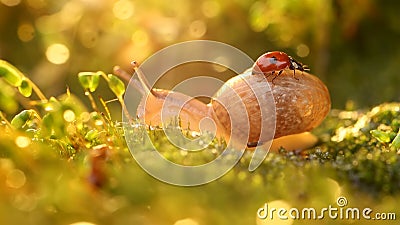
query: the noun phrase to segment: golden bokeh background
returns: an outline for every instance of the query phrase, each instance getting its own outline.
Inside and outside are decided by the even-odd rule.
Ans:
[[[99,71],[111,72],[114,65],[119,65],[128,70],[130,61],[134,60],[142,62],[153,53],[169,45],[187,40],[208,39],[222,42],[235,46],[255,59],[266,51],[275,50],[284,51],[311,67],[311,71],[327,83],[332,95],[333,107],[342,108],[351,106],[366,107],[386,101],[399,101],[400,41],[400,3],[387,1],[383,2],[375,0],[269,0],[251,1],[229,0],[201,0],[197,1],[177,0],[166,1],[150,0],[146,1],[120,0],[0,0],[0,58],[7,60],[22,70],[49,95],[57,95],[65,92],[66,86],[70,87],[73,92],[82,92],[75,77],[79,71]]]

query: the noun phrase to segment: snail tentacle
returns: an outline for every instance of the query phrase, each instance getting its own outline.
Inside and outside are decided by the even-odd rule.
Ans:
[[[137,75],[139,80],[142,85],[142,87],[144,90],[146,94],[152,93],[151,94],[154,96],[159,97],[158,93],[155,91],[153,89],[149,84],[148,81],[143,73],[139,67],[139,65],[136,61],[132,61],[131,63],[134,67],[134,69]]]

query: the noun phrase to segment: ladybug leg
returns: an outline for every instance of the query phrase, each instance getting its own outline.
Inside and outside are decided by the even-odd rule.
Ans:
[[[263,73],[267,76],[264,76],[267,78],[271,76],[274,76],[275,72],[276,71],[272,71],[269,73]],[[272,80],[273,82],[274,77]]]
[[[292,65],[288,68],[291,70],[293,70],[293,77],[294,79],[299,80],[295,75],[296,75],[296,68]]]
[[[295,71],[296,71],[294,68],[293,78],[297,80],[298,82],[299,80],[300,79],[295,76]],[[302,70],[302,72],[303,72],[303,71]]]
[[[275,73],[275,71],[270,72],[272,73],[267,73],[269,74],[265,77],[273,76]]]
[[[296,69],[296,68],[302,71],[303,73],[304,69],[301,63],[298,62],[294,59],[290,57],[291,64],[289,65],[289,69],[294,71],[293,76],[293,78],[297,79],[295,80],[299,80],[299,79],[295,77]]]
[[[283,70],[280,70],[278,74],[272,79],[272,83],[274,83],[274,81],[278,76],[282,74]],[[275,72],[274,70],[273,73]]]

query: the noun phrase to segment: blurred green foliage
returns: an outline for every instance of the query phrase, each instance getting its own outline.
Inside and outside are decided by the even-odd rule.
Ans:
[[[162,128],[145,126],[134,120],[127,124],[112,120],[106,102],[100,100],[102,108],[93,101],[93,95],[98,89],[98,84],[104,81],[117,97],[123,95],[124,85],[117,76],[100,72],[84,72],[76,76],[94,109],[89,109],[82,104],[80,99],[68,91],[59,98],[42,96],[41,101],[30,101],[33,105],[17,114],[10,121],[0,112],[0,214],[0,224],[58,224],[81,225],[120,224],[162,224],[185,225],[212,224],[271,224],[270,220],[257,219],[256,211],[266,203],[274,207],[294,207],[298,209],[313,207],[317,210],[331,206],[338,207],[337,199],[341,196],[346,198],[349,207],[361,209],[372,208],[371,218],[378,213],[397,213],[400,196],[400,103],[382,104],[373,108],[369,112],[333,110],[321,126],[314,130],[321,142],[316,146],[302,151],[288,151],[281,149],[277,152],[270,152],[260,166],[253,172],[249,172],[248,168],[253,152],[247,151],[236,166],[221,178],[211,183],[196,187],[179,187],[161,182],[147,174],[132,157],[125,142],[123,129],[125,125],[131,126],[133,141],[141,146],[139,150],[146,154],[153,145],[161,148],[160,153],[170,161],[183,165],[195,165],[204,164],[216,158],[227,145],[222,141],[215,139],[201,151],[195,152],[180,151],[169,141]],[[14,80],[28,80],[18,69],[4,61],[0,61],[4,85],[16,91],[21,83]],[[339,219],[333,220],[325,213],[325,218],[318,220],[318,224],[346,224],[350,221],[355,224],[376,224],[376,220]],[[310,219],[293,220],[274,220],[288,225],[310,224]],[[178,119],[165,128],[168,132],[181,132]],[[381,220],[379,224],[397,224],[397,220]],[[184,130],[188,138],[194,138],[192,131]],[[14,104],[23,103],[24,99],[16,98]],[[143,138],[145,133],[149,135],[152,143]],[[199,145],[204,145],[204,139],[198,139]],[[35,93],[42,93],[34,87]]]
[[[400,3],[393,1],[361,0],[350,1],[342,0],[274,0],[244,1],[212,0],[190,1],[183,0],[165,1],[152,0],[146,1],[116,0],[62,0],[58,1],[44,0],[0,0],[0,58],[11,62],[26,73],[47,93],[54,95],[65,92],[65,79],[72,90],[77,90],[78,82],[73,78],[79,71],[110,71],[114,65],[120,65],[128,69],[130,60],[142,61],[159,49],[178,42],[197,39],[210,39],[230,44],[242,50],[254,59],[268,50],[279,50],[284,51],[310,66],[312,72],[323,79],[330,90],[334,108],[344,108],[348,100],[360,107],[370,106],[386,101],[398,100],[400,60],[400,21],[399,15]]]

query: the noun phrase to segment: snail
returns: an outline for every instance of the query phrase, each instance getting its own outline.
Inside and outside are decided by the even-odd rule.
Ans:
[[[203,118],[212,118],[216,126],[216,137],[223,137],[227,140],[241,138],[247,138],[247,147],[252,148],[274,139],[271,150],[275,150],[282,146],[288,150],[303,149],[311,147],[317,142],[317,138],[308,132],[319,125],[330,111],[330,98],[328,90],[321,80],[307,72],[308,68],[284,53],[276,52],[270,52],[260,56],[253,67],[230,79],[222,86],[212,98],[208,105],[196,99],[181,93],[168,90],[151,88],[137,64],[134,64],[139,81],[133,79],[133,85],[142,93],[143,97],[137,109],[137,117],[149,125],[157,125],[162,126],[161,112],[168,114],[179,112],[180,124],[182,128],[187,128],[194,131],[200,131]],[[248,135],[244,137],[239,136],[231,137],[231,115],[236,113],[236,108],[245,106],[245,115],[238,115],[244,121],[236,121],[234,129],[239,130],[249,128]],[[234,96],[239,97],[241,104],[237,104],[237,100],[232,100]],[[272,136],[266,129],[272,130]],[[296,69],[302,73],[296,73]]]

